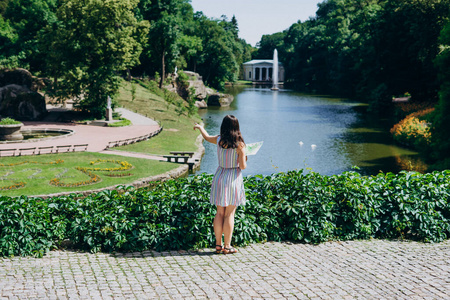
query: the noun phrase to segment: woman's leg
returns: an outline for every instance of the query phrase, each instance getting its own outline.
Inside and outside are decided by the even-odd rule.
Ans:
[[[232,205],[230,205],[225,208],[223,225],[224,239],[224,248],[231,248],[231,242],[234,225],[234,217],[236,209],[236,206]]]
[[[222,245],[222,238],[223,230],[224,216],[226,208],[225,207],[217,206],[216,205],[217,209],[216,214],[214,219],[213,224],[216,241],[216,245]]]

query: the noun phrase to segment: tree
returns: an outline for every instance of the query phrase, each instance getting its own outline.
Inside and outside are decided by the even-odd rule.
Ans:
[[[432,133],[433,143],[433,147],[435,150],[435,158],[441,160],[449,157],[450,149],[450,22],[442,30],[439,40],[441,44],[440,48],[440,52],[435,61],[436,66],[439,70],[439,77],[441,84],[439,95],[439,102],[436,108],[435,117],[433,123]]]
[[[160,83],[161,88],[166,77],[166,71],[168,67],[172,69],[179,56],[180,52],[181,43],[185,41],[182,37],[183,23],[186,18],[192,18],[192,8],[187,0],[142,0],[139,4],[139,10],[143,19],[147,20],[152,24],[148,36],[148,46],[143,53],[145,62],[149,64],[148,71],[159,71],[161,75]]]
[[[286,33],[284,32],[280,32],[269,35],[263,35],[261,39],[258,43],[257,46],[258,50],[253,54],[253,58],[258,59],[270,59],[273,57],[273,53],[276,48],[279,52],[283,46],[284,42],[283,41],[284,38]]]
[[[45,53],[41,54],[39,51],[38,42],[39,36],[42,29],[55,21],[55,14],[59,0],[8,0],[2,8],[4,11],[4,19],[7,20],[17,36],[14,43],[9,49],[9,53],[10,57],[17,60],[18,65],[26,67],[34,72],[42,70],[45,59]]]
[[[226,81],[235,81],[239,73],[239,60],[242,60],[243,48],[241,42],[235,38],[233,30],[227,30],[228,21],[224,20],[219,20],[209,19],[201,13],[197,13],[194,17],[194,21],[195,26],[191,27],[189,34],[197,36],[202,38],[202,45],[203,51],[200,52],[190,61],[196,65],[196,70],[203,76],[203,80],[209,85],[218,89],[222,89]]]
[[[119,87],[118,72],[138,63],[138,58],[142,50],[143,37],[148,31],[149,23],[145,21],[137,22],[133,12],[139,0],[66,0],[58,9],[56,22],[46,27],[40,41],[42,49],[46,54],[47,62],[47,72],[55,78],[53,87],[56,95],[62,98],[75,97],[80,108],[91,113],[96,117],[102,117],[107,101],[107,97],[115,95]]]
[[[18,36],[14,29],[10,25],[8,21],[3,19],[2,15],[0,15],[0,69],[7,68],[13,68],[18,66],[19,62],[18,63],[19,57],[14,54],[14,48],[16,41],[17,43]]]

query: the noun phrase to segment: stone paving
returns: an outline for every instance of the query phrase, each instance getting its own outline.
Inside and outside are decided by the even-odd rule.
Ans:
[[[215,255],[210,248],[198,251],[145,252],[120,254],[99,253],[95,254],[69,251],[54,251],[39,259],[27,257],[0,258],[0,299],[450,299],[450,240],[438,244],[377,240],[367,241],[332,242],[315,245],[276,243],[256,244],[241,248],[239,254],[227,255]]]

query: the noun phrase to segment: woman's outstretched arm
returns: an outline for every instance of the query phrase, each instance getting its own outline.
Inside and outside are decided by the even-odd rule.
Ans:
[[[237,150],[238,156],[239,168],[242,170],[246,168],[247,166],[247,157],[245,153],[245,144],[242,142],[241,142],[238,147]]]
[[[217,144],[217,141],[218,135],[214,136],[210,136],[202,126],[196,123],[194,126],[194,130],[197,129],[199,130],[205,140],[211,143],[216,144]]]

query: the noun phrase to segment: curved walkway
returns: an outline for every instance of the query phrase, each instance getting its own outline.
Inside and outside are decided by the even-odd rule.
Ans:
[[[238,254],[226,255],[214,255],[211,248],[196,252],[177,251],[163,252],[146,251],[137,253],[115,254],[99,253],[95,254],[67,251],[52,251],[42,258],[19,257],[0,259],[0,299],[450,299],[450,241],[437,244],[375,240],[364,241],[333,242],[314,245],[275,243],[257,244],[242,248]]]
[[[34,142],[16,143],[0,144],[0,149],[23,148],[43,147],[69,145],[88,144],[87,151],[94,152],[100,152],[107,148],[109,142],[121,140],[137,138],[144,135],[157,131],[160,127],[155,121],[151,119],[132,112],[123,108],[119,108],[115,110],[121,113],[123,117],[127,118],[132,122],[132,126],[120,127],[110,127],[57,122],[24,122],[24,129],[37,129],[41,128],[56,129],[66,129],[73,130],[75,134],[68,136],[55,139],[48,139]]]

